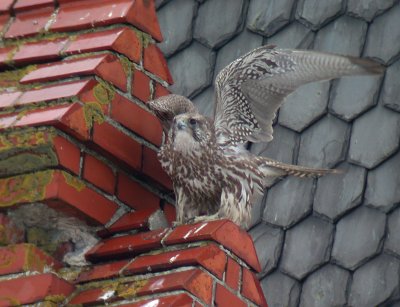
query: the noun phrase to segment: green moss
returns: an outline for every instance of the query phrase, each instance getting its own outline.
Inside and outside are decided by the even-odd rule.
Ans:
[[[0,179],[0,207],[6,207],[14,205],[19,203],[34,202],[42,200],[45,198],[47,185],[50,183],[53,177],[53,171],[49,170],[46,171],[38,172],[25,175],[22,175]]]
[[[142,32],[137,29],[133,29],[138,37],[141,41],[144,48],[147,48],[150,43],[151,41],[152,43],[152,39],[150,35],[146,33]]]
[[[97,102],[104,105],[111,103],[115,96],[115,91],[111,85],[102,80],[101,79],[97,85],[93,87],[93,94]]]
[[[83,109],[86,123],[89,128],[93,127],[94,122],[100,124],[104,122],[105,118],[103,111],[103,110],[100,104],[96,102],[87,102],[89,103],[85,103]]]
[[[130,74],[132,70],[132,64],[130,60],[126,57],[121,55],[120,54],[119,59],[123,67],[126,76],[127,78]]]
[[[117,293],[119,297],[124,297],[122,298],[127,299],[135,297],[137,293],[137,291],[141,289],[146,284],[148,280],[138,280],[133,282],[122,284],[120,284],[117,289]]]
[[[83,181],[76,177],[68,173],[63,171],[62,173],[64,177],[67,184],[75,188],[79,192],[83,190],[86,186]]]
[[[35,65],[30,65],[23,68],[15,70],[8,70],[0,73],[0,86],[5,88],[10,87],[18,87],[20,86],[19,81],[26,75],[32,71],[36,70],[37,66]]]

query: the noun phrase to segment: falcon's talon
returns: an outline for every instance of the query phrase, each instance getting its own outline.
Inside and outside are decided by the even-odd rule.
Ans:
[[[328,80],[348,75],[382,74],[385,67],[372,60],[307,50],[278,49],[273,46],[262,46],[240,57],[221,70],[215,81],[215,97],[214,120],[200,114],[194,104],[188,99],[182,96],[173,94],[157,98],[147,104],[161,122],[166,138],[162,145],[158,156],[163,168],[173,181],[178,220],[182,220],[182,216],[195,216],[187,221],[194,223],[216,219],[215,215],[195,217],[201,212],[205,214],[218,212],[218,218],[227,218],[244,227],[251,222],[251,207],[255,197],[274,182],[276,178],[288,175],[300,177],[320,176],[339,171],[326,169],[316,169],[283,163],[264,157],[256,156],[246,150],[243,145],[247,143],[267,142],[272,140],[273,121],[278,110],[286,97],[302,85],[316,81]]]
[[[213,221],[221,219],[220,218],[218,213],[212,215],[208,215],[196,216],[189,219],[188,220],[187,222],[190,224],[194,224],[202,222],[206,222]]]

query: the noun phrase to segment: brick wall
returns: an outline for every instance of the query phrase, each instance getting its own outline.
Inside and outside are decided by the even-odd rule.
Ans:
[[[167,86],[173,82],[164,57],[156,44],[162,39],[153,1],[147,0],[9,0],[0,4],[0,169],[0,306],[31,304],[38,306],[88,305],[161,306],[204,306],[208,305],[267,306],[254,272],[261,271],[251,237],[229,221],[224,221],[168,228],[175,216],[171,195],[172,183],[161,168],[155,154],[162,141],[161,125],[147,110],[145,101],[168,93]]]

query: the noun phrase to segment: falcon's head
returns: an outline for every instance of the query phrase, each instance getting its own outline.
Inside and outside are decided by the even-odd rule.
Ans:
[[[165,134],[167,134],[171,127],[173,120],[177,115],[191,112],[195,113],[198,111],[191,101],[183,96],[174,94],[169,94],[171,95],[163,96],[147,103],[148,107],[153,111],[160,121],[162,125]]]
[[[211,120],[204,116],[198,113],[188,113],[175,116],[170,133],[170,138],[176,151],[185,152],[201,150],[205,147],[208,148],[215,146],[215,136],[213,126]]]

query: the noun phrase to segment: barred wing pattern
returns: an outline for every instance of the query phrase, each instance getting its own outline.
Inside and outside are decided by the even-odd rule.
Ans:
[[[272,122],[277,111],[286,97],[300,86],[313,81],[327,80],[347,75],[366,74],[378,74],[383,72],[384,68],[379,64],[370,60],[313,51],[279,49],[274,46],[263,46],[248,53],[228,65],[218,74],[215,84],[216,91],[215,124],[217,139],[220,146],[224,147],[237,146],[248,141],[255,142],[267,142],[272,140]]]

